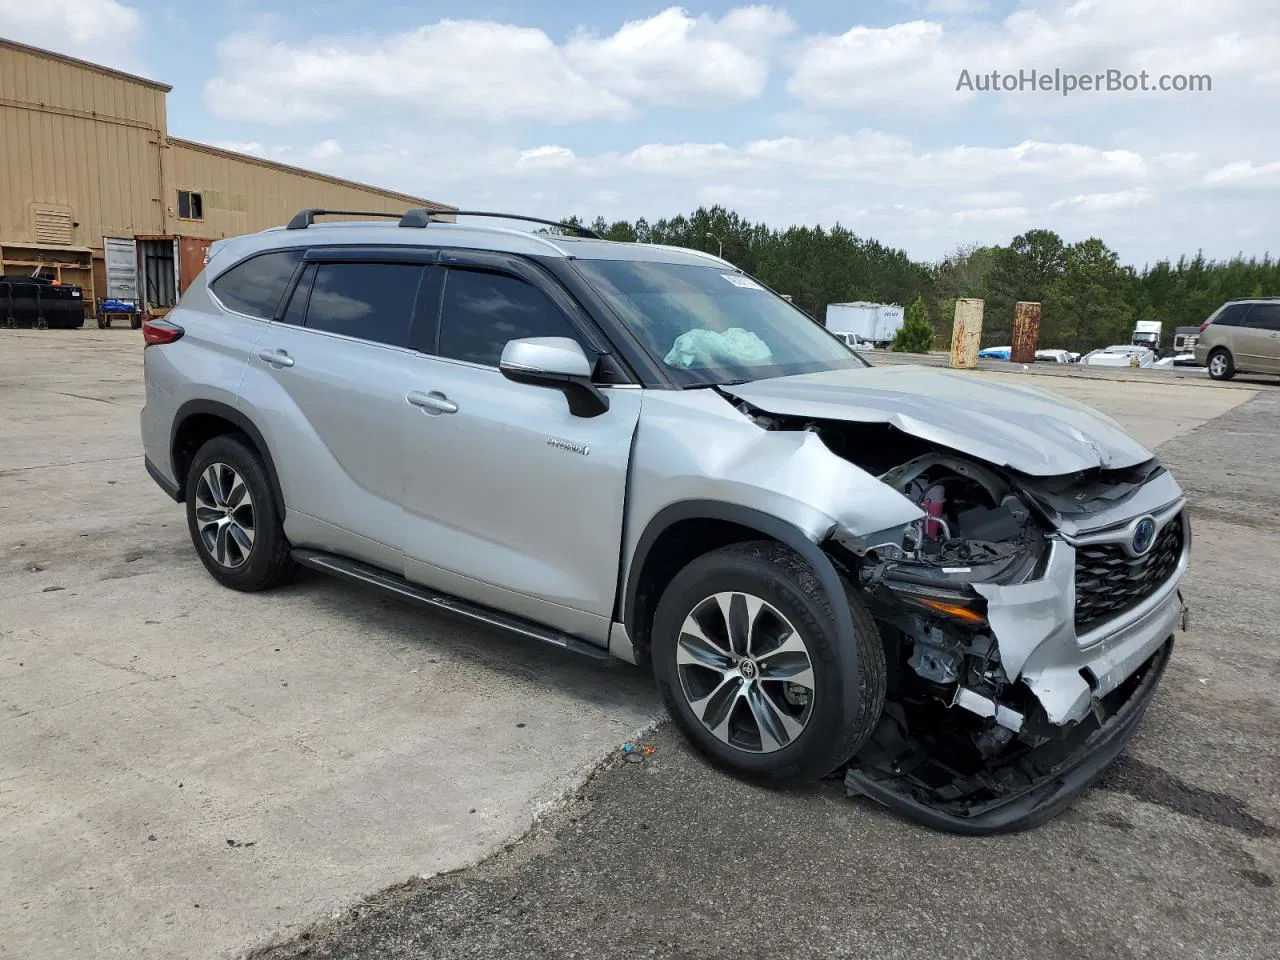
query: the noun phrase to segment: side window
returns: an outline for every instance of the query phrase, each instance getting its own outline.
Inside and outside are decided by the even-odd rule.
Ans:
[[[317,265],[305,323],[305,327],[395,346],[407,346],[414,303],[424,270],[419,264],[361,263],[321,263]]]
[[[1234,304],[1224,307],[1214,321],[1214,325],[1229,326],[1240,326],[1244,325],[1242,321],[1249,308],[1248,304]]]
[[[1270,331],[1280,331],[1280,304],[1256,304],[1250,312],[1248,322],[1249,326]]]
[[[446,278],[440,323],[438,355],[494,367],[498,366],[503,349],[510,340],[531,337],[569,337],[581,343],[581,339],[562,312],[542,293],[528,284],[511,276],[483,271],[455,268],[449,270]]]
[[[264,319],[273,318],[295,269],[302,256],[302,251],[295,250],[262,254],[241,262],[213,281],[210,289],[220,302],[233,311]]]

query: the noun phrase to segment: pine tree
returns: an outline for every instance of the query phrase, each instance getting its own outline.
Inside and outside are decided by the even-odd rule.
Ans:
[[[923,296],[917,296],[907,308],[903,325],[894,337],[891,349],[896,352],[925,353],[929,352],[933,346],[934,332]]]

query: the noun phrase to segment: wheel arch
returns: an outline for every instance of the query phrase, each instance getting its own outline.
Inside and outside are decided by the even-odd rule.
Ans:
[[[841,576],[824,550],[797,527],[777,517],[755,509],[734,504],[707,500],[687,500],[668,505],[652,517],[637,541],[621,598],[620,622],[624,624],[641,660],[648,656],[650,625],[660,594],[677,572],[698,556],[731,543],[763,538],[781,543],[799,554],[815,573],[831,601],[838,640],[852,655],[847,659],[852,672],[845,689],[857,690],[858,663],[853,620],[847,604]]]
[[[183,402],[174,418],[170,439],[171,468],[178,485],[177,499],[185,501],[186,493],[187,473],[199,447],[213,437],[233,433],[241,433],[249,440],[263,460],[271,490],[282,521],[286,514],[286,506],[271,452],[262,434],[252,420],[230,405],[218,401],[197,399]]]

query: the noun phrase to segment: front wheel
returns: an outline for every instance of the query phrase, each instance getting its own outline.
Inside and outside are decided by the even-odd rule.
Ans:
[[[720,767],[748,779],[778,784],[807,782],[831,773],[859,749],[878,722],[885,695],[885,658],[878,632],[862,601],[847,588],[844,596],[829,598],[812,569],[796,554],[778,543],[759,541],[720,548],[693,561],[673,579],[661,598],[653,623],[652,650],[655,675],[669,713],[698,750]],[[832,602],[848,604],[853,618],[856,650],[846,649],[837,636]]]
[[[1235,376],[1235,369],[1232,355],[1224,348],[1218,348],[1209,355],[1207,366],[1208,372],[1211,378],[1217,380],[1228,380]]]

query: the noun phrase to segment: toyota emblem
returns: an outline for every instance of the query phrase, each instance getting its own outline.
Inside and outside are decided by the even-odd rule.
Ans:
[[[1131,542],[1131,551],[1134,556],[1142,556],[1149,552],[1154,544],[1156,537],[1157,527],[1154,519],[1150,517],[1142,517],[1134,524]]]

